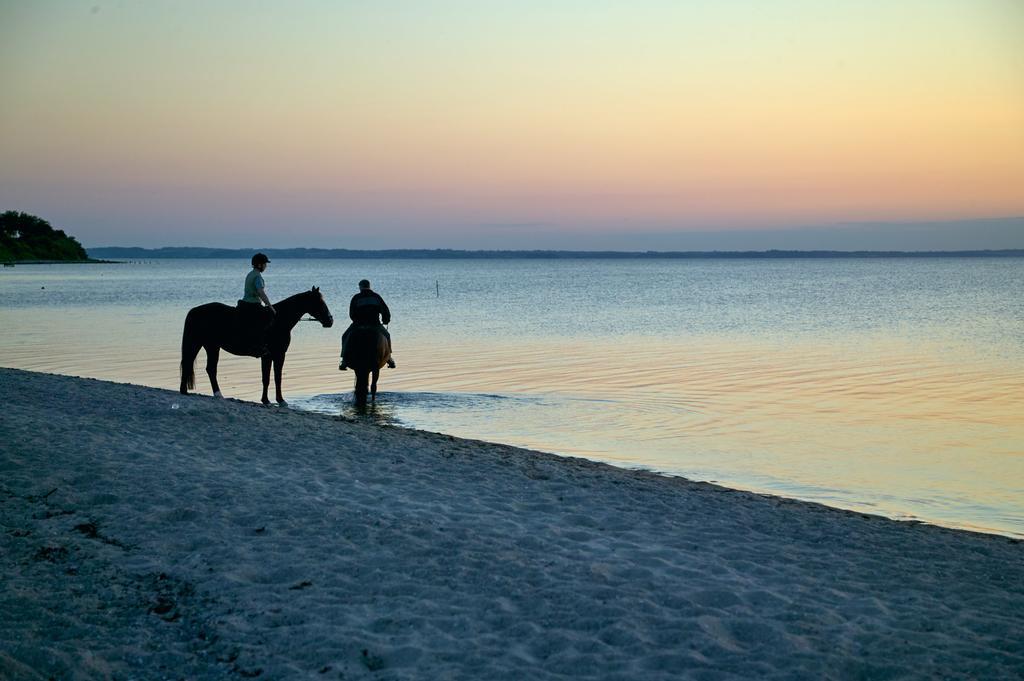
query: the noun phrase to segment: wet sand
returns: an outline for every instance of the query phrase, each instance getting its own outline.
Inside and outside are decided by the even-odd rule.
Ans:
[[[706,679],[1019,678],[1024,672],[1024,544],[1013,539],[908,523],[499,445],[241,402],[105,382],[0,368],[0,678],[59,678]]]

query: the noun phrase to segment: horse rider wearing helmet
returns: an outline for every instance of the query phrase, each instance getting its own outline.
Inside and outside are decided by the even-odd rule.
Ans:
[[[246,276],[244,286],[243,298],[238,301],[237,306],[239,313],[243,345],[252,346],[253,352],[258,356],[266,353],[264,333],[273,322],[276,311],[266,293],[264,280],[262,275],[271,261],[264,253],[256,253],[251,259],[253,269]]]
[[[342,346],[339,370],[347,370],[347,365],[345,361],[345,351],[349,337],[353,328],[360,325],[378,326],[380,331],[387,337],[390,345],[391,336],[387,329],[382,326],[390,323],[391,315],[389,308],[381,296],[371,289],[370,282],[364,279],[358,282],[359,292],[353,296],[350,302],[349,314],[352,322],[342,336]],[[395,368],[396,364],[390,355],[386,363],[389,368]]]

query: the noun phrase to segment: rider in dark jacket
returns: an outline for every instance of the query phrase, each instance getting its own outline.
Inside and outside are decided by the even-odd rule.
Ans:
[[[372,290],[368,280],[364,279],[359,282],[359,292],[353,296],[350,302],[349,314],[352,322],[342,337],[341,360],[339,364],[339,370],[344,370],[348,368],[345,362],[345,349],[352,330],[356,325],[377,325],[388,339],[390,344],[391,337],[387,329],[382,326],[390,323],[391,315],[389,308],[381,296]],[[391,369],[397,366],[390,356],[386,365]]]

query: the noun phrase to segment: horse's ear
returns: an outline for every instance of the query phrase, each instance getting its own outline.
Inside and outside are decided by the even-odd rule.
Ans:
[[[319,287],[315,286],[312,289],[313,292],[319,292]]]

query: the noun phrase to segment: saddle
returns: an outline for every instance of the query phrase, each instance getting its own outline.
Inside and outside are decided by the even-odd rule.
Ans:
[[[239,354],[260,357],[267,354],[267,331],[273,323],[274,315],[269,309],[259,304],[248,303],[239,299],[236,307],[237,315],[237,322],[234,328],[233,344],[237,349]]]

